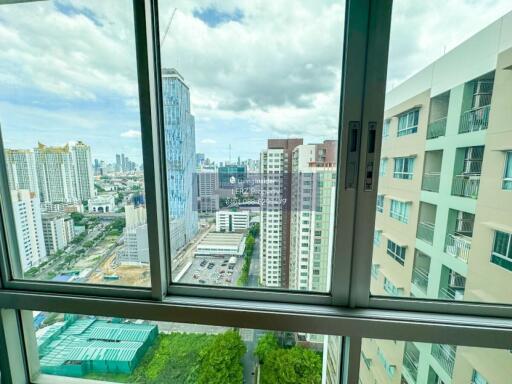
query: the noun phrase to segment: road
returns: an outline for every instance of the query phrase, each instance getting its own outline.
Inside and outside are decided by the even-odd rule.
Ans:
[[[259,287],[260,262],[260,237],[256,237],[254,247],[249,273],[248,286],[251,287]]]
[[[254,354],[257,344],[259,340],[266,332],[261,330],[247,329],[240,329],[240,334],[247,348],[246,353],[243,358],[244,376],[244,384],[255,384],[255,374],[257,359]]]

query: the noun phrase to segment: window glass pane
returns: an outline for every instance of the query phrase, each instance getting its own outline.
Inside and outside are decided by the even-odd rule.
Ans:
[[[390,134],[382,143],[381,158],[394,159],[393,172],[379,176],[378,196],[385,196],[384,210],[378,206],[375,227],[382,232],[382,245],[390,240],[404,249],[402,264],[390,255],[386,246],[373,245],[373,264],[379,266],[379,273],[372,273],[371,294],[377,296],[391,296],[398,290],[388,289],[391,282],[406,298],[431,299],[512,304],[512,292],[509,287],[512,276],[512,254],[508,238],[512,231],[512,203],[508,179],[512,141],[511,109],[512,69],[512,2],[496,1],[487,4],[469,1],[440,1],[416,2],[396,0],[393,5],[385,110],[383,118]]]
[[[0,113],[8,184],[16,230],[19,251],[12,261],[20,272],[17,278],[63,282],[149,286],[149,258],[145,203],[133,14],[132,1],[74,1],[51,1],[1,5],[0,10]]]
[[[41,312],[24,312],[25,327],[29,330],[26,346],[32,375],[38,378],[35,382],[52,380],[48,375],[54,375],[111,382],[156,384],[179,383],[286,383],[339,383],[341,360],[341,337],[306,333],[280,332],[191,324],[149,321],[130,319]]]
[[[326,292],[330,290],[334,217],[339,106],[345,0],[276,2],[269,1],[228,3],[213,1],[177,1],[160,0],[159,4],[161,43],[167,184],[169,207],[172,281],[177,284],[284,289]]]
[[[367,338],[362,341],[359,381],[362,384],[391,384],[395,383],[408,384],[420,383],[433,384],[469,383],[474,384],[507,383],[512,372],[512,354],[507,350],[449,345],[374,339]]]

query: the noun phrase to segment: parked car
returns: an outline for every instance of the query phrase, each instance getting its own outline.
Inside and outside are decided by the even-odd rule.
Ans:
[[[201,280],[200,278],[199,283],[204,284],[206,284],[206,281],[202,279]]]
[[[204,259],[200,264],[201,267],[204,267],[207,263],[206,259],[205,261]]]

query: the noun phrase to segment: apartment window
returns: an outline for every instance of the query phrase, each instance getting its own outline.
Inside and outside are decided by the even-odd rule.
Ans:
[[[394,296],[403,296],[403,289],[401,288],[396,287],[396,285],[390,280],[386,277],[384,277],[384,281],[383,285],[384,289],[389,295]]]
[[[472,376],[472,384],[488,384],[488,381],[477,371],[473,369]]]
[[[385,354],[381,351],[383,350],[378,349],[377,351],[377,355],[382,363],[387,374],[390,378],[394,376],[396,370],[396,366],[392,364],[390,364],[384,355]]]
[[[419,111],[418,109],[411,111],[406,113],[399,116],[398,121],[398,125],[397,136],[402,136],[412,134],[417,132]]]
[[[379,172],[379,176],[381,176],[381,177],[386,175],[388,160],[387,158],[384,158],[380,160]]]
[[[376,246],[380,246],[382,234],[382,231],[380,230],[375,230],[374,233],[374,245]]]
[[[511,234],[499,231],[495,231],[493,250],[491,256],[491,262],[499,266],[508,270],[508,271],[512,271],[512,236]]]
[[[391,240],[388,239],[387,244],[387,254],[397,261],[399,263],[404,266],[406,254],[406,247],[402,246],[400,246]]]
[[[382,213],[384,209],[384,195],[377,195],[377,199],[376,206],[377,212],[378,212]]]
[[[393,178],[404,179],[410,180],[413,177],[414,159],[413,157],[399,157],[394,159],[394,167]]]
[[[505,168],[502,187],[505,190],[512,190],[512,151],[507,151],[506,153]]]
[[[383,138],[385,138],[389,136],[389,132],[390,124],[391,120],[389,119],[385,119],[383,125],[383,135],[382,133]]]
[[[391,217],[399,221],[404,223],[408,223],[410,203],[409,202],[405,202],[392,199],[391,202],[390,213],[390,217]]]

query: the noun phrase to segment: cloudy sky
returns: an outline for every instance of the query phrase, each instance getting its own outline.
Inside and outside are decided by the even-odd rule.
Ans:
[[[161,30],[163,34],[175,9],[174,18],[162,47],[162,62],[165,67],[174,67],[182,74],[191,91],[192,111],[196,119],[196,150],[217,161],[227,160],[230,143],[233,157],[256,158],[268,138],[301,136],[309,143],[336,137],[339,102],[344,5],[342,1],[318,0],[290,1],[262,0],[163,0],[160,4]],[[0,121],[5,146],[11,148],[30,148],[40,142],[55,145],[69,141],[82,140],[91,145],[94,157],[113,162],[116,152],[123,152],[138,162],[141,157],[140,127],[132,9],[130,0],[59,0],[0,6]],[[388,81],[388,88],[395,86],[482,28],[512,9],[511,0],[395,0]]]

